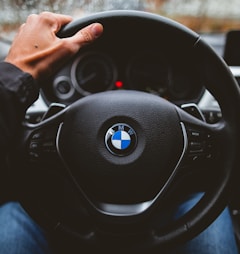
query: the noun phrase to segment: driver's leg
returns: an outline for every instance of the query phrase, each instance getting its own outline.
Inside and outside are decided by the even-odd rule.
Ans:
[[[44,232],[27,214],[20,205],[19,203],[15,202],[10,202],[0,206],[0,254],[47,254],[51,254],[50,248],[45,236]]]
[[[31,219],[17,202],[11,202],[0,206],[0,253],[9,254],[28,254],[32,253],[41,254],[49,254],[51,253],[49,245],[43,230]],[[225,253],[232,254],[238,253],[238,251],[235,239],[231,218],[228,209],[225,209],[223,213],[217,218],[217,220],[198,236],[192,240],[174,250],[170,253],[179,254],[183,253],[186,254],[190,253],[199,254]],[[180,216],[190,209],[195,204],[199,198],[199,195],[194,195],[184,202],[182,202],[172,214],[173,218]],[[172,213],[168,213],[169,216]]]
[[[231,216],[227,207],[221,214],[209,227],[196,237],[190,241],[183,245],[179,247],[171,253],[178,254],[182,254],[182,253],[186,254],[190,253],[199,254],[223,254],[221,253],[235,254],[239,253],[235,238],[233,225],[232,224]],[[187,212],[199,199],[201,195],[192,195],[189,199],[179,205],[176,210],[174,214],[174,218],[178,217]]]

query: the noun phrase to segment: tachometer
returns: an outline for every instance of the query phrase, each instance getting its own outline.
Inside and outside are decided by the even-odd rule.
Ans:
[[[166,63],[161,58],[161,56],[154,55],[153,53],[147,53],[145,54],[141,54],[130,61],[127,71],[127,76],[129,84],[132,89],[140,90],[156,94],[163,97],[167,97],[168,89],[168,67]]]
[[[79,56],[73,63],[71,71],[71,77],[73,84],[75,88],[81,95],[85,96],[90,94],[112,89],[116,80],[117,73],[116,68],[111,58],[105,54],[97,52],[89,52]]]

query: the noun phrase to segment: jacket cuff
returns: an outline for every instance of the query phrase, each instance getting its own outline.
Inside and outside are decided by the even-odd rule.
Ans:
[[[39,95],[39,89],[35,81],[32,76],[28,73],[24,72],[20,69],[14,65],[7,62],[0,62],[0,69],[2,74],[0,76],[0,83],[4,88],[10,92],[15,94],[15,97],[25,111],[38,97]]]

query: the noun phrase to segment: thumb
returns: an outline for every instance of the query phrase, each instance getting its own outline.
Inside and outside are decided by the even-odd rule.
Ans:
[[[100,37],[103,31],[103,26],[99,23],[94,23],[92,24],[87,26],[82,29],[74,35],[72,37],[66,38],[70,44],[75,45],[75,52],[76,52],[84,45],[92,42],[99,37]]]
[[[99,23],[94,23],[82,29],[74,36],[76,40],[79,40],[79,43],[87,43],[91,42],[96,39],[102,34],[103,30],[103,26]]]

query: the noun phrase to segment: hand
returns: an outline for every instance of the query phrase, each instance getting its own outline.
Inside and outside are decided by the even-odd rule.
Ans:
[[[73,55],[79,51],[82,46],[93,41],[100,36],[103,31],[103,28],[101,24],[97,23],[92,24],[84,28],[71,37],[61,39],[56,36],[56,34],[62,26],[72,21],[72,18],[69,16],[51,13],[49,12],[44,12],[38,15],[33,14],[28,17],[26,23],[21,26],[13,42],[7,57],[6,57],[5,61],[13,64],[24,71],[30,73],[35,79],[39,79],[42,77],[50,76],[61,67],[63,63],[69,59]]]

